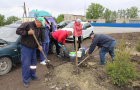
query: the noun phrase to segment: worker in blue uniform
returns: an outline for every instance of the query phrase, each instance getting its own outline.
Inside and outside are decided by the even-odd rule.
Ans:
[[[49,51],[49,47],[50,37],[49,38],[50,34],[50,30],[49,32],[50,26],[48,22],[47,24],[47,18],[45,21],[45,27],[43,27],[41,28],[42,32],[41,37],[42,43],[41,47],[42,46],[44,52],[46,57],[47,57],[48,51]],[[45,60],[45,58],[41,52],[40,53],[40,64],[45,65],[46,65],[46,61],[50,62],[50,60],[49,59]]]
[[[26,22],[21,24],[17,29],[16,33],[19,35],[21,35],[20,43],[21,45],[21,56],[22,72],[22,76],[24,85],[26,88],[29,87],[29,81],[30,79],[35,80],[41,80],[36,76],[35,72],[36,74],[37,61],[36,56],[36,52],[37,44],[33,36],[34,33],[36,37],[39,41],[40,43],[41,39],[41,32],[40,28],[42,25],[45,26],[44,22],[44,18],[40,17],[38,17],[37,20],[36,20],[32,22]],[[37,48],[41,51],[42,49],[41,45],[40,47]]]

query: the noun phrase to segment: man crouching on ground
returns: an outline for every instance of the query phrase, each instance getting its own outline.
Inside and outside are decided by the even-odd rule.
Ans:
[[[36,52],[37,44],[33,36],[34,33],[38,40],[42,40],[40,39],[41,37],[40,38],[41,34],[40,36],[41,33],[40,28],[41,26],[45,26],[44,21],[45,20],[41,17],[38,17],[37,20],[36,20],[32,22],[26,22],[21,24],[17,29],[16,34],[21,35],[20,43],[21,45],[21,57],[22,71],[22,75],[24,86],[27,88],[29,85],[29,81],[30,79],[34,80],[38,80],[36,81],[41,80],[35,75],[36,71],[37,60],[36,57]],[[41,52],[42,48],[42,47],[38,47],[38,48]]]
[[[106,35],[102,34],[96,34],[92,33],[91,32],[90,37],[92,40],[92,45],[91,43],[90,48],[88,54],[90,57],[91,55],[91,54],[94,50],[97,45],[99,50],[100,47],[99,53],[100,55],[100,59],[102,61],[96,64],[102,65],[105,65],[105,55],[108,51],[109,53],[112,58],[112,61],[115,56],[114,52],[114,48],[116,44],[116,41],[110,37]]]
[[[63,47],[63,51],[65,51],[65,45],[64,47],[65,41],[65,39],[70,36],[72,36],[72,32],[71,31],[63,30],[59,30],[57,31],[56,31],[53,33],[52,34],[51,40],[55,43],[56,47],[57,57],[60,58],[61,58],[60,48]],[[62,40],[62,46],[60,43]]]

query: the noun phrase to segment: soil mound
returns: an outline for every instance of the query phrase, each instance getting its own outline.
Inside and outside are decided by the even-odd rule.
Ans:
[[[104,82],[105,83],[111,82],[106,78],[108,77],[105,72],[106,72],[105,67],[101,65],[97,65],[93,62],[90,62],[82,64],[80,68],[79,69],[80,73],[79,74],[75,74],[74,72],[76,68],[75,64],[69,63],[64,64],[57,67],[49,77],[49,74],[45,80],[45,83],[51,87],[49,88],[60,90],[94,90],[92,89],[97,90],[107,90],[106,86],[104,86]],[[114,88],[113,86],[109,85],[110,87]]]

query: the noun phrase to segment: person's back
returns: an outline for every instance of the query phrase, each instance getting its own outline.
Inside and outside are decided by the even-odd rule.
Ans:
[[[65,51],[65,45],[64,47],[66,37],[73,35],[72,34],[72,32],[71,31],[63,30],[59,30],[53,33],[52,34],[51,40],[55,43],[56,47],[57,55],[58,58],[61,58],[60,49],[60,48],[63,47],[63,51]],[[61,45],[60,43],[62,41],[62,47]]]
[[[100,65],[104,65],[105,63],[105,55],[108,51],[109,53],[112,58],[112,61],[114,56],[115,58],[114,50],[115,44],[116,46],[116,41],[110,37],[106,35],[102,34],[96,34],[92,33],[90,36],[90,37],[92,40],[92,45],[91,43],[90,48],[88,53],[89,57],[94,50],[97,45],[99,50],[100,49],[99,51],[101,62],[97,63]]]
[[[96,34],[95,33],[95,38],[97,36],[98,38],[98,35],[99,35],[99,39],[96,40],[100,40],[99,41],[97,45],[98,46],[102,48],[103,48],[103,49],[108,51],[109,47],[112,42],[113,41],[115,40],[110,37],[104,34]]]
[[[53,33],[52,34],[53,38],[57,40],[59,42],[62,40],[63,45],[65,42],[66,37],[68,37],[68,31],[64,30],[59,30]]]

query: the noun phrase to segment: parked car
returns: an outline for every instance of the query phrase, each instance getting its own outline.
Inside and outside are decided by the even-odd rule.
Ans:
[[[58,24],[57,25],[57,29],[63,28],[71,22],[72,21],[63,21]]]
[[[22,24],[18,24],[14,23],[15,24],[7,25],[5,26],[0,28],[0,75],[2,75],[6,74],[11,70],[12,66],[12,65],[16,65],[17,63],[21,61],[20,58],[20,45],[19,41],[21,36],[20,36],[16,34],[16,29]],[[50,42],[50,46],[49,50],[50,48],[49,52],[51,53],[55,53],[56,52],[55,48],[56,50],[56,47],[53,42]],[[39,50],[37,49],[38,51],[36,52],[39,52]]]
[[[90,23],[86,22],[81,22],[82,26],[82,32],[83,34],[81,39],[83,40],[84,39],[88,37],[89,37],[90,33],[94,32],[93,31],[93,27]],[[73,28],[74,22],[72,22],[68,24],[65,28],[64,28],[60,30],[65,30],[72,31],[73,33]],[[71,37],[67,37],[66,40],[67,41],[74,41],[73,38],[73,36],[69,36]]]

